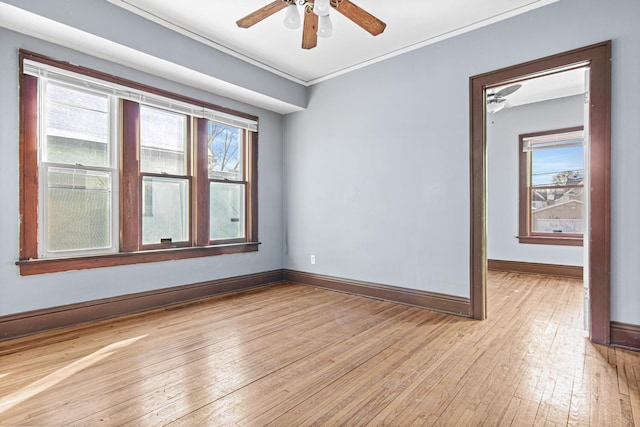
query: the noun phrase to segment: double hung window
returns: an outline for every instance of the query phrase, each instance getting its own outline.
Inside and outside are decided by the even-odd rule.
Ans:
[[[252,251],[257,250],[257,118],[247,115],[27,52],[21,52],[20,100],[21,106],[21,229],[20,264],[21,274],[30,274]]]
[[[210,202],[210,240],[215,241],[231,239],[235,241],[243,239],[245,235],[245,202],[247,190],[246,170],[242,161],[246,151],[243,132],[239,129],[222,126],[210,121],[207,126],[208,160],[208,171]]]
[[[520,233],[519,238],[521,243],[534,243],[568,245],[581,245],[584,225],[584,141],[583,128],[579,127],[524,135],[520,135]]]
[[[191,163],[188,154],[188,132],[187,119],[185,115],[152,107],[141,105],[139,109],[139,165],[142,188],[142,202],[141,244],[145,247],[150,247],[165,243],[176,245],[189,244]]]
[[[114,100],[106,95],[43,79],[40,86],[41,113],[39,143],[40,178],[39,219],[40,257],[68,256],[79,254],[104,253],[114,252],[117,247],[116,213],[118,204],[116,187],[118,180],[114,119],[118,115]]]

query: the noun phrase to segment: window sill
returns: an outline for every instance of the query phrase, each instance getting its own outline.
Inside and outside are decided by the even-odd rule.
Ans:
[[[180,248],[121,253],[92,256],[68,258],[54,258],[22,260],[16,262],[20,269],[20,275],[24,276],[76,270],[118,266],[185,259],[230,254],[253,252],[258,251],[259,242],[247,242],[247,243],[219,245],[213,246]]]
[[[553,245],[576,246],[583,246],[583,237],[565,237],[543,236],[517,236],[519,243],[524,244],[536,244]]]

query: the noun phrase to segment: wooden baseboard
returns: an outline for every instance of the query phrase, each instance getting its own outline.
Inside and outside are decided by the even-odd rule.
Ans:
[[[583,279],[583,267],[579,266],[573,266],[550,264],[513,261],[497,260],[489,259],[487,262],[487,267],[489,270],[539,274],[556,276]]]
[[[610,332],[610,338],[612,346],[620,347],[636,351],[640,351],[640,325],[630,324],[615,321],[611,321]]]
[[[314,286],[405,304],[458,315],[469,316],[470,310],[469,298],[465,298],[383,285],[355,281],[288,270],[275,270],[267,272],[234,277],[102,299],[14,314],[0,317],[0,341],[94,321],[101,320],[195,300],[225,293],[235,292],[280,282],[284,280]]]
[[[468,298],[461,297],[391,286],[351,280],[285,269],[284,276],[285,281],[334,290],[362,296],[415,306],[441,312],[469,317],[471,312],[470,302]]]
[[[286,281],[399,303],[457,315],[470,316],[471,310],[469,298],[461,297],[339,278],[291,270],[275,270],[267,272],[240,276],[97,300],[9,315],[0,317],[0,341],[79,324],[124,315],[226,293],[235,292]],[[640,325],[611,321],[611,345],[633,350],[640,351]],[[539,273],[539,271],[506,269],[506,271],[531,272]],[[565,275],[553,270],[555,275]],[[507,262],[510,266],[514,262]]]
[[[194,300],[220,294],[245,290],[283,281],[283,269],[266,272],[233,277],[127,295],[37,310],[0,317],[0,341],[54,329],[133,313]]]

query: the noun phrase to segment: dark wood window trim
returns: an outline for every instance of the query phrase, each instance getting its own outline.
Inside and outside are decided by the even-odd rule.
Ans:
[[[20,269],[20,274],[24,276],[67,271],[119,266],[186,259],[231,254],[253,252],[258,251],[259,242],[247,242],[245,243],[199,247],[177,248],[124,253],[126,252],[103,255],[69,258],[53,258],[24,260],[16,262]]]
[[[141,204],[139,198],[141,184],[138,175],[139,166],[138,145],[140,104],[124,100],[122,100],[122,115],[123,119],[122,128],[121,160],[120,173],[120,206],[128,206],[128,209],[120,209],[120,252],[134,252],[140,250],[141,220]]]
[[[519,243],[524,244],[534,244],[553,245],[576,246],[583,246],[583,239],[580,237],[556,237],[537,235],[528,236],[524,235],[519,235],[518,237]]]
[[[583,246],[583,240],[582,235],[574,234],[561,236],[553,234],[531,233],[530,201],[528,185],[529,180],[530,162],[530,156],[524,152],[524,139],[533,137],[584,130],[583,126],[574,127],[531,133],[523,134],[519,135],[519,232],[518,237],[519,243],[524,244],[560,245],[569,246]]]
[[[38,255],[37,245],[38,241],[38,183],[39,179],[38,162],[38,138],[37,134],[38,106],[37,98],[38,86],[37,78],[21,73],[19,78],[20,90],[20,135],[19,158],[21,171],[20,176],[20,259],[35,259]]]
[[[26,59],[118,84],[247,119],[257,121],[257,117],[134,82],[87,68],[56,60],[36,53],[20,50],[19,54],[20,116],[20,248],[18,265],[21,275],[28,275],[183,259],[258,251],[258,237],[257,146],[258,132],[250,132],[248,157],[249,181],[247,185],[247,226],[245,239],[227,240],[214,245],[209,241],[208,180],[196,178],[200,176],[207,176],[207,158],[194,153],[191,199],[192,227],[190,234],[194,246],[157,248],[141,247],[141,217],[142,207],[138,147],[139,123],[139,104],[122,99],[122,140],[120,158],[120,253],[60,258],[38,258],[38,78],[23,74],[23,64]],[[195,131],[193,146],[206,145],[207,120],[194,118],[192,127]],[[206,187],[208,191],[200,191],[200,186]]]
[[[247,204],[246,211],[248,216],[247,220],[246,236],[253,236],[252,240],[257,240],[258,232],[258,148],[258,132],[252,132],[249,137],[247,154],[248,158],[247,161],[250,177],[247,187]]]
[[[209,244],[209,230],[210,222],[209,207],[210,199],[208,183],[208,156],[200,154],[206,154],[208,149],[208,120],[196,119],[195,130],[195,134],[197,149],[194,161],[195,175],[195,181],[194,186],[197,199],[194,205],[196,208],[193,214],[196,218],[196,227],[194,240],[198,246],[205,246]]]

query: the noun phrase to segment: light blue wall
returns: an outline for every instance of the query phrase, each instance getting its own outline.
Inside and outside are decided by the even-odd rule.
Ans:
[[[287,115],[285,126],[286,268],[469,297],[469,80],[471,76],[610,39],[613,43],[612,82],[612,217],[611,307],[613,320],[640,325],[640,262],[640,228],[637,223],[640,210],[637,170],[640,159],[640,54],[640,2],[636,0],[563,0],[548,6],[385,61],[313,86],[307,111]],[[310,265],[309,254],[317,255],[317,265]]]
[[[0,235],[2,239],[0,246],[0,315],[8,314],[90,300],[259,272],[281,269],[283,264],[282,248],[283,224],[282,220],[283,150],[282,116],[152,76],[0,28],[0,133],[0,178],[3,200],[0,210]],[[18,256],[19,240],[19,181],[18,158],[19,122],[18,93],[18,48],[25,49],[106,72],[115,75],[248,113],[259,117],[259,237],[262,243],[258,252],[184,260],[21,277],[15,262]]]
[[[583,266],[583,248],[579,246],[567,246],[532,244],[521,244],[516,237],[519,231],[519,134],[530,133],[579,126],[584,124],[584,95],[575,96],[557,99],[504,109],[494,114],[488,114],[487,127],[487,259],[567,265]]]

